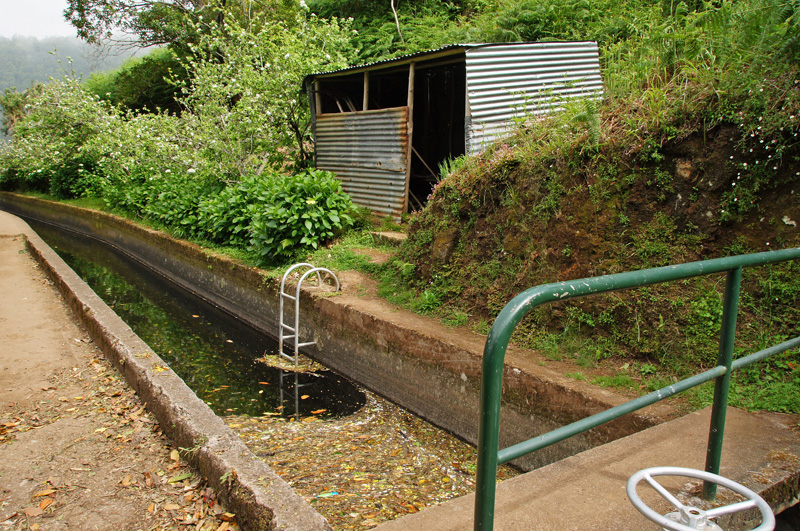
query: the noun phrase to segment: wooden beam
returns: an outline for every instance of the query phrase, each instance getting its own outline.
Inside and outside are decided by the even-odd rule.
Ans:
[[[362,111],[368,110],[369,106],[369,86],[370,76],[369,71],[364,71],[364,75],[363,98]]]
[[[315,110],[315,114],[322,114],[321,90],[321,83],[317,78],[314,82]]]
[[[409,64],[408,89],[407,101],[408,111],[407,136],[408,144],[406,166],[406,178],[405,189],[404,212],[409,212],[409,202],[410,182],[412,155],[414,120],[413,122],[414,106],[414,90],[416,63],[413,62]]]

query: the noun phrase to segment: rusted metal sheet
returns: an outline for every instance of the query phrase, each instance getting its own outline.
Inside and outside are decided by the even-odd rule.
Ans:
[[[316,115],[316,164],[318,168],[333,172],[343,182],[343,188],[357,204],[387,215],[399,216],[404,212],[407,192],[406,186],[409,145],[408,138],[408,106],[379,110]]]
[[[470,153],[480,152],[494,140],[508,131],[514,120],[528,115],[546,113],[558,108],[568,99],[583,97],[601,97],[603,88],[600,71],[598,45],[594,42],[553,42],[480,45],[466,48],[466,70],[468,99],[467,148]]]

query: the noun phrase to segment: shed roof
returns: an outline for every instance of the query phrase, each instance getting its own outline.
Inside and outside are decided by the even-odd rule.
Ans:
[[[499,46],[529,46],[533,44],[539,45],[556,44],[560,45],[584,41],[538,41],[534,43],[528,42],[456,44],[445,45],[437,49],[422,51],[401,56],[348,67],[335,70],[325,71],[309,74],[304,79],[304,84],[310,79],[317,77],[332,77],[365,71],[379,70],[398,66],[422,60],[432,60],[450,56],[466,55],[467,51],[479,48]]]

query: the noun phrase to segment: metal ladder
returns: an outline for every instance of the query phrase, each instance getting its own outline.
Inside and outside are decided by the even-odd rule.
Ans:
[[[317,341],[299,342],[300,314],[300,294],[303,283],[310,275],[316,274],[318,287],[322,285],[322,274],[328,274],[335,282],[335,291],[339,291],[340,285],[338,278],[333,272],[325,268],[316,267],[308,263],[298,263],[291,266],[283,275],[280,290],[279,313],[279,347],[278,351],[281,357],[298,365],[300,348],[315,345]],[[286,288],[287,279],[296,270],[301,268],[309,268],[298,281],[294,295],[287,293]],[[294,373],[295,417],[299,417],[299,389],[307,384],[299,384],[299,374],[296,370]],[[286,323],[285,306],[285,300],[294,301],[294,314],[293,327]],[[284,397],[283,386],[287,371],[280,370],[279,398],[280,404],[283,407]],[[284,351],[284,341],[293,339],[293,348],[291,356]]]

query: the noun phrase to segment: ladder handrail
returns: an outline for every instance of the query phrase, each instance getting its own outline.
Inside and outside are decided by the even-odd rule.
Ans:
[[[316,274],[318,283],[321,287],[323,272],[329,275],[335,280],[335,291],[339,291],[341,286],[338,277],[330,269],[315,266],[309,263],[296,263],[289,268],[284,274],[281,280],[279,310],[279,354],[286,359],[298,365],[299,348],[316,344],[316,341],[301,343],[299,339],[300,293],[304,282],[311,274]],[[302,275],[297,284],[294,297],[286,292],[286,282],[291,273],[302,266],[311,268]],[[289,299],[294,301],[294,327],[292,328],[285,323],[285,310],[284,299]],[[294,339],[293,355],[290,356],[284,353],[284,339]],[[291,330],[292,334],[287,336],[283,335],[285,329]]]
[[[289,361],[293,361],[296,367],[299,362],[299,348],[314,345],[316,341],[300,343],[300,326],[299,322],[300,308],[300,294],[303,283],[310,275],[316,274],[318,285],[322,287],[322,274],[326,273],[334,279],[336,284],[335,292],[340,290],[340,283],[338,277],[329,269],[317,267],[309,263],[295,263],[284,274],[281,281],[279,300],[279,355]],[[286,282],[291,273],[302,267],[311,268],[302,275],[297,284],[294,297],[286,292]],[[285,323],[284,299],[294,300],[294,328]],[[299,416],[299,390],[304,384],[299,383],[298,372],[294,371],[294,395],[295,416]],[[281,370],[279,374],[279,401],[282,409],[284,400],[284,380],[286,371]],[[284,351],[284,339],[294,339],[293,355],[289,356]],[[292,331],[291,335],[284,335],[285,330]]]

